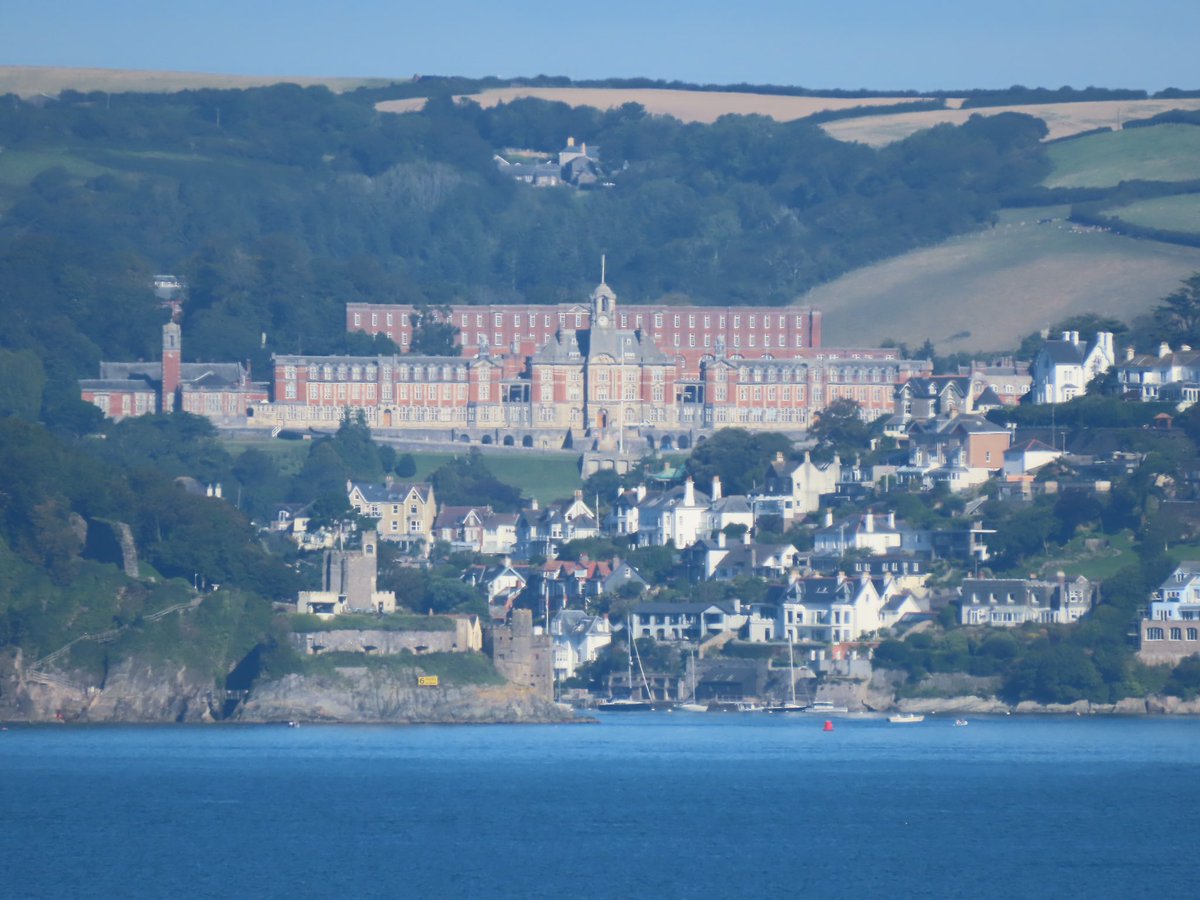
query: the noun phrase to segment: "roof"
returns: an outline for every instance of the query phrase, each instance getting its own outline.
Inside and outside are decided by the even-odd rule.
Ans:
[[[657,602],[643,603],[636,606],[632,610],[635,614],[644,615],[682,614],[698,615],[714,609],[729,615],[736,614],[736,609],[732,603],[722,601],[713,603],[693,602]]]
[[[648,334],[642,331],[610,328],[593,328],[577,332],[581,352],[591,360],[606,354],[619,363],[669,365],[674,364],[674,359],[658,350]]]
[[[1015,445],[1011,446],[1005,450],[1005,456],[1016,455],[1028,452],[1049,452],[1056,453],[1060,452],[1055,448],[1035,438],[1027,440]]]
[[[659,493],[649,494],[638,504],[639,510],[647,512],[670,509],[683,505],[687,486],[680,485]],[[693,488],[695,507],[707,507],[710,502],[709,497],[705,492]]]
[[[1060,340],[1046,340],[1041,347],[1038,354],[1044,354],[1049,361],[1057,365],[1082,365],[1086,354],[1086,347],[1082,344]]]

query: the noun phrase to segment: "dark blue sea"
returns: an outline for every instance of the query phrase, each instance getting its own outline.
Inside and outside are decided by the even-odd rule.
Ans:
[[[594,726],[386,727],[90,727],[9,725],[0,735],[0,898],[411,897],[736,897],[1168,897],[1193,895],[1200,872],[1200,721],[1180,719],[976,718],[965,728],[935,717],[915,726],[843,717],[828,734],[818,719],[727,714],[613,713]]]

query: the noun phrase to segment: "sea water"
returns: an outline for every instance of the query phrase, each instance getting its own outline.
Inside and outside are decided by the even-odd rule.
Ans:
[[[838,718],[828,733],[823,718],[745,714],[612,713],[587,726],[372,727],[342,726],[91,727],[10,725],[0,733],[0,897],[200,898],[207,897],[689,897],[1163,897],[1188,895],[1194,891],[1200,814],[1200,721],[1183,719],[975,718],[964,728],[938,716],[907,726],[876,719]]]

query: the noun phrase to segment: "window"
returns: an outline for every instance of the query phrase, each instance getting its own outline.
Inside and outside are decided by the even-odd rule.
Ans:
[[[1182,640],[1182,629],[1178,627],[1170,627],[1170,639],[1173,641],[1178,641]]]

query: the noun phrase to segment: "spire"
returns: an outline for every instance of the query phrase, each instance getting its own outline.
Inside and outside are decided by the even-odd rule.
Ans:
[[[601,262],[601,277],[600,281],[601,285],[606,284],[606,255],[602,253]]]

